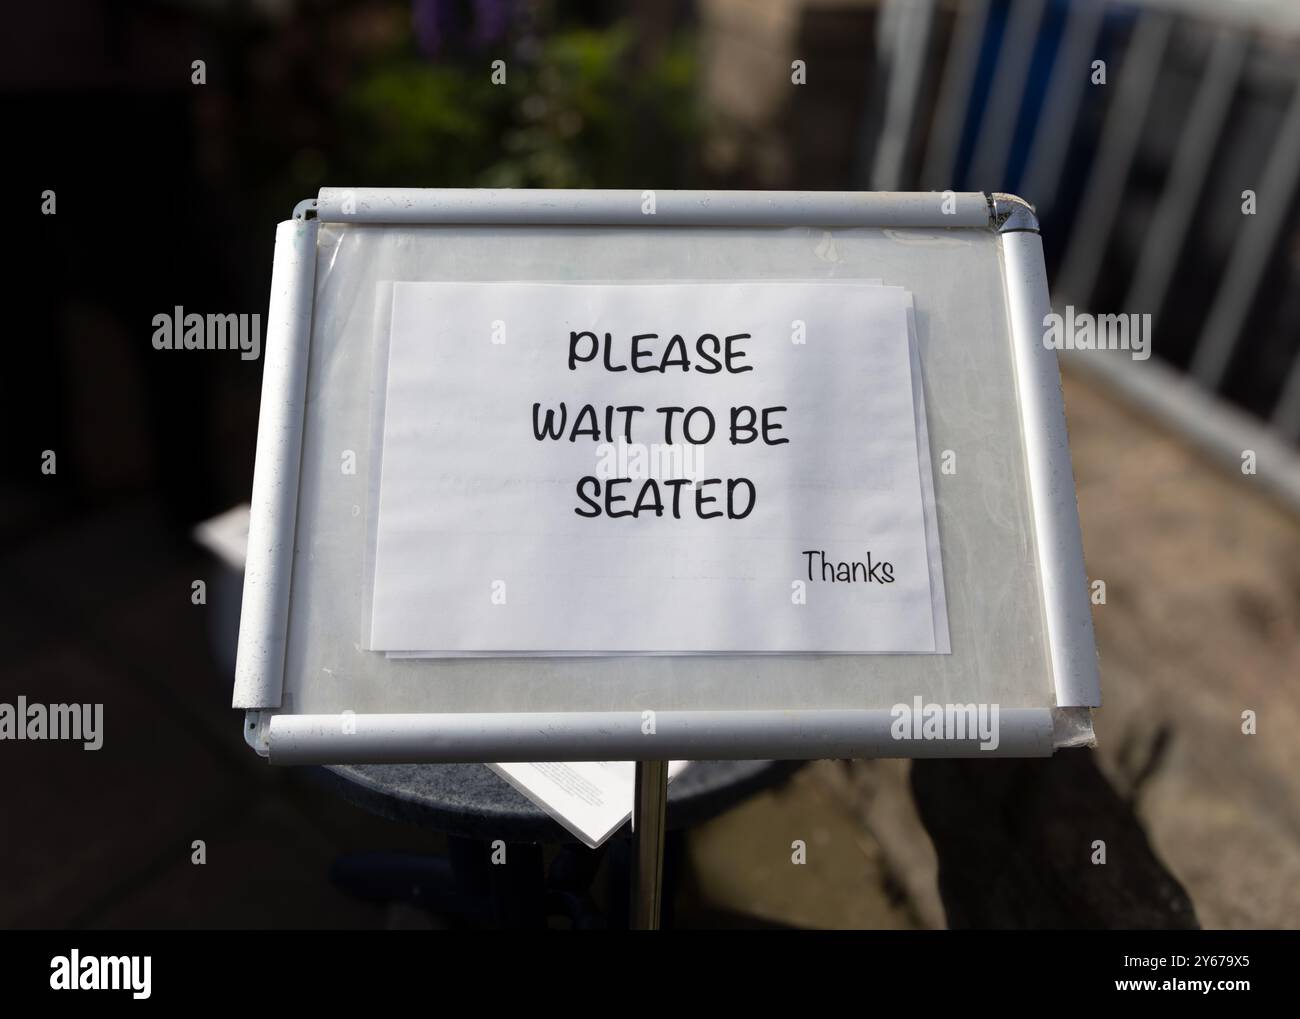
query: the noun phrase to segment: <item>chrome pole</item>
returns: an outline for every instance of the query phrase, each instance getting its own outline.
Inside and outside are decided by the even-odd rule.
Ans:
[[[658,930],[660,925],[663,863],[664,857],[668,762],[660,760],[635,762],[635,793],[633,814],[634,852],[631,888],[631,928],[641,930]]]

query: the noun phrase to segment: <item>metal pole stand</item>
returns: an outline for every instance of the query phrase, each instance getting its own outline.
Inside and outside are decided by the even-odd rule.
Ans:
[[[632,820],[634,837],[630,914],[632,930],[658,930],[660,925],[665,837],[668,762],[655,760],[635,762],[635,796]]]

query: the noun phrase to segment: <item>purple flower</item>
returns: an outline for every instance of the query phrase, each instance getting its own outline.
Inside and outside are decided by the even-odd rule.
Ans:
[[[435,57],[455,33],[458,20],[457,3],[453,0],[414,0],[412,15],[412,23],[418,47],[422,54],[429,57]]]
[[[509,29],[514,5],[513,0],[474,0],[474,43],[477,48],[483,49],[501,42],[506,36]]]
[[[477,50],[485,49],[501,42],[507,36],[516,0],[472,0],[467,4],[462,0],[413,0],[412,23],[418,48],[423,55],[432,58],[457,45],[467,45]]]

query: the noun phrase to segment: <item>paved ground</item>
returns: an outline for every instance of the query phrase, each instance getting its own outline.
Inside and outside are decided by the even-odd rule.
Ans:
[[[1157,853],[1190,894],[1203,927],[1300,927],[1300,715],[1300,521],[1259,494],[1250,478],[1222,472],[1146,420],[1078,378],[1069,377],[1065,392],[1089,577],[1106,581],[1106,604],[1094,608],[1105,705],[1096,715],[1099,763],[1117,789],[1132,799]],[[764,796],[696,833],[694,849],[710,895],[724,904],[772,919],[814,926],[940,924],[942,915],[934,888],[935,856],[910,803],[904,762],[863,762],[849,768],[825,762],[805,772],[797,788]],[[812,831],[807,871],[795,879],[773,880],[772,849],[754,833]],[[1244,710],[1256,712],[1257,735],[1242,734]],[[885,893],[892,888],[908,893],[901,907]]]
[[[35,527],[0,556],[0,635],[10,664],[0,672],[0,700],[109,701],[108,737],[89,768],[85,752],[63,745],[2,745],[6,780],[0,788],[0,926],[419,926],[410,916],[353,900],[330,885],[325,874],[337,854],[358,848],[439,852],[442,840],[430,833],[372,817],[315,789],[302,773],[270,769],[246,750],[229,703],[229,680],[212,664],[205,611],[189,603],[190,582],[210,571],[202,555],[170,534],[152,505],[141,501],[96,516],[88,523]],[[1205,926],[1300,926],[1300,710],[1300,524],[1252,490],[1251,481],[1217,472],[1163,433],[1075,379],[1066,388],[1089,574],[1107,582],[1107,603],[1095,609],[1106,703],[1097,720],[1102,765],[1117,787],[1133,796],[1157,851],[1188,889]],[[685,926],[721,923],[843,927],[942,926],[934,854],[912,807],[904,762],[821,763],[692,833],[678,922]],[[1258,736],[1240,733],[1245,708],[1257,713]],[[206,841],[207,864],[190,863],[194,839]],[[805,843],[806,865],[791,863],[795,839]]]
[[[1300,678],[1300,521],[1259,494],[1251,478],[1219,471],[1162,432],[1085,385],[1074,382],[1065,389],[1089,575],[1107,581],[1107,604],[1094,609],[1106,704],[1096,718],[1102,765],[1120,789],[1132,789],[1155,848],[1187,888],[1205,927],[1300,927]],[[1257,736],[1242,734],[1242,711],[1256,712]]]

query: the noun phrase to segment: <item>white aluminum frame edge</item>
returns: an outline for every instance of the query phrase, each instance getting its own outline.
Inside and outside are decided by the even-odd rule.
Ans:
[[[901,193],[845,191],[807,192],[748,191],[484,189],[321,188],[313,214],[324,222],[403,225],[433,224],[691,226],[778,226],[918,228],[986,228],[990,226],[989,196],[978,192],[929,192]]]
[[[686,758],[744,759],[874,756],[1049,755],[1055,747],[1092,743],[1090,708],[1100,705],[1100,687],[1056,354],[1041,343],[1041,319],[1050,309],[1038,225],[1032,206],[1015,196],[978,193],[607,191],[322,188],[317,199],[301,202],[277,234],[244,600],[233,706],[247,709],[246,740],[273,764],[401,761]],[[350,715],[304,716],[274,714],[281,700],[306,371],[314,293],[317,222],[396,224],[847,226],[992,229],[1000,234],[1016,377],[1057,707],[1001,711],[1003,735],[997,750],[983,751],[969,741],[940,745],[892,739],[886,711],[712,711],[659,713],[657,733],[668,719],[672,738],[645,752],[638,713]]]
[[[1019,204],[1023,208],[1000,218],[999,230],[1025,455],[1046,625],[1058,708],[1100,707],[1100,683],[1080,524],[1056,350],[1043,343],[1045,319],[1051,310],[1042,246],[1032,208],[1020,199],[1002,195],[990,197],[991,207]]]
[[[653,735],[646,735],[641,712],[496,714],[492,713],[313,715],[276,715],[270,719],[267,742],[270,764],[282,765],[308,764],[621,760],[713,759],[718,760],[1016,756],[1049,756],[1059,743],[1053,710],[1044,708],[999,710],[995,743],[982,750],[978,738],[962,740],[896,739],[890,731],[894,721],[890,710],[794,711],[668,711],[655,713]]]
[[[262,386],[233,699],[234,708],[257,709],[278,707],[281,703],[293,558],[306,384],[314,295],[318,223],[303,217],[278,224],[266,332]]]

